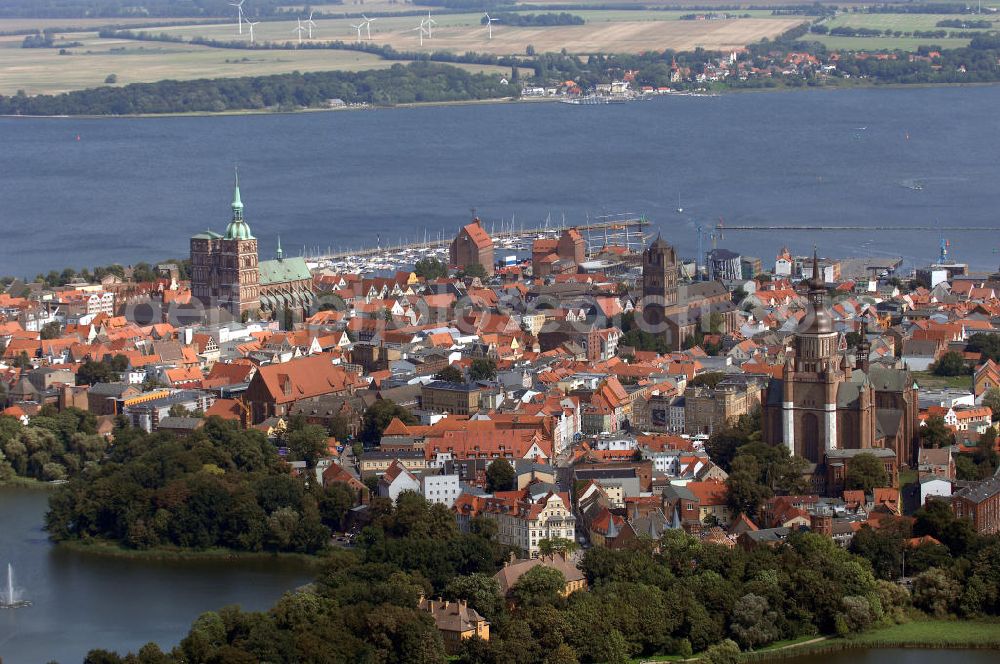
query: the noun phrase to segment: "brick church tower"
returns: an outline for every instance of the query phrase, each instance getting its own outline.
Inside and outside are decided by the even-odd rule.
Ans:
[[[190,246],[192,295],[208,307],[225,309],[237,320],[258,310],[260,296],[257,242],[244,218],[244,212],[237,176],[231,208],[232,215],[224,236],[208,231],[192,236]]]
[[[662,326],[669,315],[676,310],[678,298],[678,273],[675,249],[658,235],[656,239],[643,253],[642,262],[642,286],[643,304],[642,311],[645,322],[652,326]]]

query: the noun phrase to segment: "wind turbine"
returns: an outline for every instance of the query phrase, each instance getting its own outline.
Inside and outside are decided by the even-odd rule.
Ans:
[[[489,12],[484,12],[485,17],[487,21],[488,29],[488,39],[492,40],[492,23],[500,20],[496,18],[491,18],[488,13]]]
[[[361,30],[365,27],[365,23],[363,22],[357,25],[351,24],[351,27],[357,31],[357,41],[361,42]]]
[[[371,23],[378,18],[369,18],[363,14],[361,15],[364,20],[367,33],[367,38],[370,42],[371,38]]]
[[[242,8],[245,0],[239,0],[239,2],[230,2],[229,5],[238,9],[238,22],[239,34],[242,35],[242,25],[244,18],[243,10]]]
[[[301,19],[297,19],[298,23],[297,27],[293,28],[293,32],[297,33],[298,43],[301,44],[302,42],[302,32],[307,29],[302,25]]]
[[[308,29],[308,37],[311,41],[312,37],[313,39],[312,30],[315,26],[316,28],[316,24],[313,20],[313,16],[314,12],[311,10],[308,18],[306,21],[306,25]]]
[[[254,27],[261,22],[259,20],[254,22],[247,20],[247,24],[249,29],[249,33],[250,43],[253,44],[254,42]]]
[[[420,46],[423,46],[423,41],[424,35],[426,30],[424,21],[422,21],[418,27],[408,30],[411,31],[418,31],[419,36],[419,40]]]
[[[428,38],[432,38],[432,33],[433,25],[436,25],[436,21],[432,19],[430,10],[428,10],[428,14],[427,18],[423,22],[427,27],[427,34]]]

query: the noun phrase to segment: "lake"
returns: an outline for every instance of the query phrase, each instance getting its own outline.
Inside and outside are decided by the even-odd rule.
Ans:
[[[0,560],[6,588],[6,563],[14,564],[15,583],[33,606],[14,610],[0,610],[0,657],[4,664],[36,664],[56,660],[65,664],[79,663],[92,647],[134,652],[151,640],[168,649],[179,642],[199,613],[235,603],[248,610],[266,610],[285,592],[310,581],[313,575],[296,564],[263,560],[247,561],[154,561],[114,558],[64,551],[53,546],[42,529],[49,491],[0,487]]]
[[[189,236],[210,227],[220,232],[228,221],[234,163],[239,163],[246,215],[265,257],[273,251],[279,232],[286,252],[374,245],[441,232],[450,237],[476,207],[488,225],[503,219],[531,225],[544,221],[579,223],[604,213],[646,213],[685,257],[697,253],[695,223],[861,225],[897,228],[907,225],[997,227],[1000,208],[1000,86],[726,94],[718,97],[675,97],[622,105],[504,104],[275,115],[143,118],[0,118],[0,139],[5,151],[0,182],[0,273],[33,276],[42,270],[187,256]],[[720,245],[771,261],[783,242],[799,253],[810,251],[814,242],[825,255],[900,255],[921,264],[936,258],[940,237],[936,232],[888,231],[865,233],[726,233]],[[992,233],[950,234],[952,256],[985,270],[996,270]]]

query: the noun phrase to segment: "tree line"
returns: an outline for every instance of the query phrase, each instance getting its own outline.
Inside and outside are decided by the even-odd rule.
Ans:
[[[21,92],[13,96],[0,96],[0,115],[115,115],[208,112],[279,108],[323,107],[332,99],[340,99],[351,104],[364,103],[383,106],[407,103],[457,101],[504,98],[518,95],[518,86],[504,84],[499,76],[465,71],[456,67],[416,61],[408,65],[394,65],[387,69],[358,72],[337,71],[302,74],[298,73],[231,79],[209,79],[132,84],[120,88],[104,87],[53,95],[28,96]]]
[[[74,408],[68,408],[59,413],[52,405],[45,405],[26,427],[15,417],[0,416],[0,483],[16,477],[30,478],[42,481],[62,480],[79,474],[89,467],[94,467],[104,456],[109,443],[97,433],[96,418],[92,413]]]
[[[353,491],[338,483],[325,491],[317,482],[291,476],[276,447],[259,430],[241,431],[236,424],[208,417],[203,428],[183,438],[166,433],[149,434],[126,425],[115,429],[115,443],[100,463],[87,466],[52,495],[45,525],[52,538],[58,541],[106,540],[134,549],[173,547],[201,550],[219,547],[241,551],[266,551],[316,553],[328,547],[331,529],[339,529],[354,501]],[[285,442],[294,457],[316,460],[328,438],[325,430],[302,424],[291,429]]]
[[[142,4],[131,0],[5,0],[0,10],[0,18],[93,18],[202,17],[231,17],[234,11],[227,0],[143,0]],[[255,0],[254,5],[255,14],[264,17],[278,15],[289,10],[284,0]],[[324,0],[324,4],[342,4],[342,0]]]

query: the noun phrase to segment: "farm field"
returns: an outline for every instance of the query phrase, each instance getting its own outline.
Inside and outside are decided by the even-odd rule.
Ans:
[[[152,19],[148,18],[0,18],[0,32],[9,32],[29,30],[43,30],[47,28],[65,29],[96,29],[100,27],[111,25],[121,26],[138,25],[147,25],[160,21],[172,23],[190,23],[205,20],[200,18],[189,18]]]
[[[538,52],[566,50],[571,53],[630,52],[667,49],[690,50],[699,47],[723,50],[741,47],[766,37],[772,38],[803,21],[803,17],[777,17],[700,21],[658,20],[651,11],[649,20],[590,22],[586,25],[542,27],[510,27],[495,22],[491,41],[487,28],[479,23],[482,14],[457,14],[436,16],[432,39],[425,38],[421,47],[417,27],[420,21],[418,17],[382,17],[371,24],[372,42],[379,45],[389,45],[398,50],[431,52],[445,50],[460,53],[471,51],[501,55],[523,53],[530,44]],[[187,39],[201,37],[226,41],[240,39],[233,24],[154,28],[146,31],[154,34],[165,33]],[[313,34],[315,42],[358,39],[357,22],[347,19],[319,20]],[[255,27],[256,41],[294,42],[296,22],[266,22]],[[361,35],[364,40],[368,32],[362,29]],[[241,37],[248,42],[248,34]]]
[[[809,35],[810,39],[824,44],[831,50],[869,51],[884,50],[898,50],[914,52],[921,46],[936,45],[946,48],[957,48],[969,45],[970,39],[945,39],[877,37],[870,38],[862,37],[848,37],[817,35]]]
[[[994,21],[992,14],[976,15],[910,14],[859,14],[843,14],[824,21],[824,25],[830,28],[845,27],[862,28],[908,32],[917,31],[930,31],[943,29],[949,31],[969,31],[964,29],[954,28],[937,28],[936,23],[943,20],[959,20],[976,21],[981,20]],[[994,27],[998,26],[999,17],[994,23]]]
[[[186,80],[205,78],[238,77],[288,73],[339,70],[355,71],[385,68],[397,63],[372,54],[341,50],[317,50],[247,51],[210,48],[186,44],[100,39],[93,33],[75,33],[68,35],[72,40],[84,42],[84,46],[70,49],[72,55],[60,56],[57,49],[20,49],[21,37],[0,37],[0,94],[10,95],[22,89],[27,94],[51,94],[102,86],[108,74],[116,74],[118,86],[140,82],[153,82],[167,79]],[[509,68],[480,65],[455,65],[470,71],[483,71],[510,74]]]

